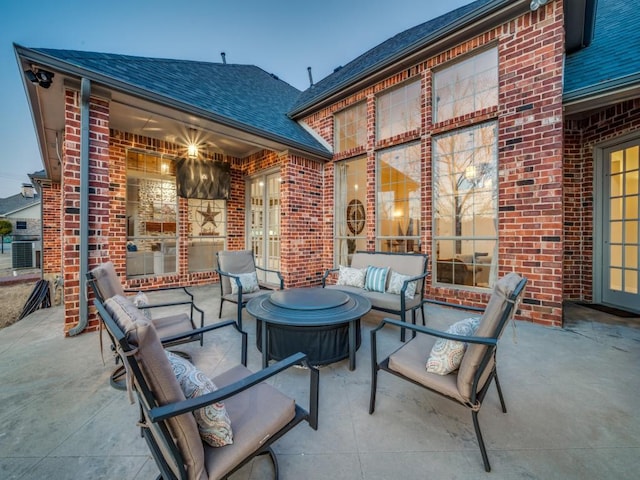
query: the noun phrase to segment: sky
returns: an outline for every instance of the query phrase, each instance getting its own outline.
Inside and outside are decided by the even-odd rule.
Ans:
[[[0,199],[20,193],[21,184],[29,182],[28,174],[43,169],[32,120],[13,45],[37,48],[51,48],[103,52],[160,58],[221,62],[221,52],[225,52],[227,63],[256,65],[302,91],[309,86],[308,66],[312,68],[313,81],[317,82],[361,54],[398,33],[471,2],[467,0],[316,0],[112,0],[108,2],[91,0],[0,0],[0,146]]]

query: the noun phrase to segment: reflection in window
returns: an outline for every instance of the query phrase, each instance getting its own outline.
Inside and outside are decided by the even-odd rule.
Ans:
[[[442,283],[486,287],[492,287],[496,273],[497,257],[497,124],[493,122],[435,137],[433,142],[434,172],[433,198],[434,204],[434,250],[436,254],[436,281]]]
[[[334,147],[335,153],[337,153],[366,145],[367,120],[366,115],[366,102],[362,102],[354,106],[341,111],[334,115],[334,119],[335,123],[334,128]]]
[[[226,202],[221,200],[188,199],[188,266],[189,272],[212,271],[216,268],[216,252],[224,250],[226,233]]]
[[[377,235],[377,250],[381,251],[402,252],[420,252],[421,173],[420,143],[385,150],[377,153],[377,203],[376,207]]]
[[[147,153],[128,151],[127,156],[127,196],[126,201],[127,223],[127,276],[157,275],[176,272],[177,220],[177,203],[175,173],[175,164],[172,159]]]
[[[338,162],[335,166],[335,206],[334,213],[335,231],[334,251],[335,265],[350,266],[352,255],[356,250],[366,250],[366,230],[365,226],[366,218],[366,157],[353,160]]]
[[[404,133],[419,129],[421,125],[421,85],[420,81],[415,81],[401,87],[385,92],[378,97],[376,103],[376,118],[377,133],[376,138],[378,141]]]
[[[436,72],[434,76],[434,114],[435,122],[440,122],[498,105],[498,57],[496,48],[492,48],[463,60]]]

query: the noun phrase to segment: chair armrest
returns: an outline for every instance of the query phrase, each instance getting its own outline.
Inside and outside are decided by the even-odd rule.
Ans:
[[[326,280],[330,274],[334,273],[339,271],[339,268],[333,268],[335,269],[330,269],[326,270],[322,278],[322,286],[324,289],[326,281]]]
[[[190,297],[192,302],[194,297],[191,292],[189,292],[185,286],[168,286],[166,287],[160,287],[152,289],[147,290],[135,289],[123,289],[127,293],[134,293],[141,292],[146,293],[163,292],[173,290],[182,290],[186,295]]]
[[[376,335],[378,331],[382,329],[386,325],[392,325],[420,333],[436,337],[441,338],[469,343],[480,344],[490,346],[496,346],[498,342],[498,339],[491,337],[484,337],[466,336],[458,335],[439,330],[437,330],[427,327],[405,323],[398,320],[388,318],[384,318],[377,327],[372,330],[371,333],[372,337]]]
[[[319,384],[319,370],[309,365],[305,353],[296,353],[260,371],[246,377],[232,384],[205,395],[153,408],[149,412],[149,419],[154,422],[161,421],[185,413],[190,412],[214,403],[222,401],[255,385],[261,383],[279,373],[295,365],[302,363],[310,369],[310,392],[309,423],[312,428],[317,429],[317,412]]]
[[[184,339],[199,335],[225,327],[232,326],[240,333],[242,337],[241,360],[243,365],[246,366],[247,362],[247,354],[248,334],[239,328],[237,324],[234,320],[228,320],[196,329],[186,331],[182,333],[161,338],[160,340],[163,345]]]
[[[427,299],[422,302],[427,303],[431,303],[437,305],[471,311],[482,313],[485,309],[484,307],[466,306],[468,305],[454,304],[449,302],[441,301],[431,299]]]
[[[259,266],[255,266],[256,270],[259,270],[265,272],[272,273],[276,274],[279,280],[280,290],[284,289],[284,280],[281,274],[281,272],[276,270],[264,268]]]

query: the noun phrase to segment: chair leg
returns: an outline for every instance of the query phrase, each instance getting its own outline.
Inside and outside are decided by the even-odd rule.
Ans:
[[[472,411],[472,417],[477,439],[481,452],[486,473],[491,471],[490,464],[488,458],[485,446],[481,432],[478,419],[478,411]]]
[[[220,303],[219,314],[218,318],[221,318],[222,311],[223,307],[224,299],[221,298]]]
[[[369,414],[373,413],[375,409],[376,396],[377,384],[377,376],[379,368],[377,364],[377,341],[375,331],[371,331],[371,341],[370,345],[371,353],[371,386],[370,397]]]
[[[126,372],[124,366],[120,365],[111,373],[109,381],[110,381],[110,385],[114,388],[118,390],[126,390]]]
[[[507,413],[506,405],[504,399],[499,381],[497,373],[495,373],[495,377],[494,378],[499,397],[503,413]]]

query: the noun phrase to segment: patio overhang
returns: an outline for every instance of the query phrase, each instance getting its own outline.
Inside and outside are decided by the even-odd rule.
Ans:
[[[91,80],[91,95],[106,99],[110,101],[109,124],[111,129],[174,143],[185,147],[185,156],[188,145],[195,139],[201,149],[242,159],[260,150],[285,151],[312,159],[326,161],[332,157],[328,150],[314,149],[287,138],[276,135],[176,100],[70,64],[36,51],[18,45],[14,46],[20,71],[44,69],[54,74],[52,83],[47,89],[29,80],[25,74],[22,79],[30,108],[40,152],[47,178],[54,182],[61,181],[61,167],[62,145],[65,122],[65,91],[68,87],[79,91],[82,78]]]

